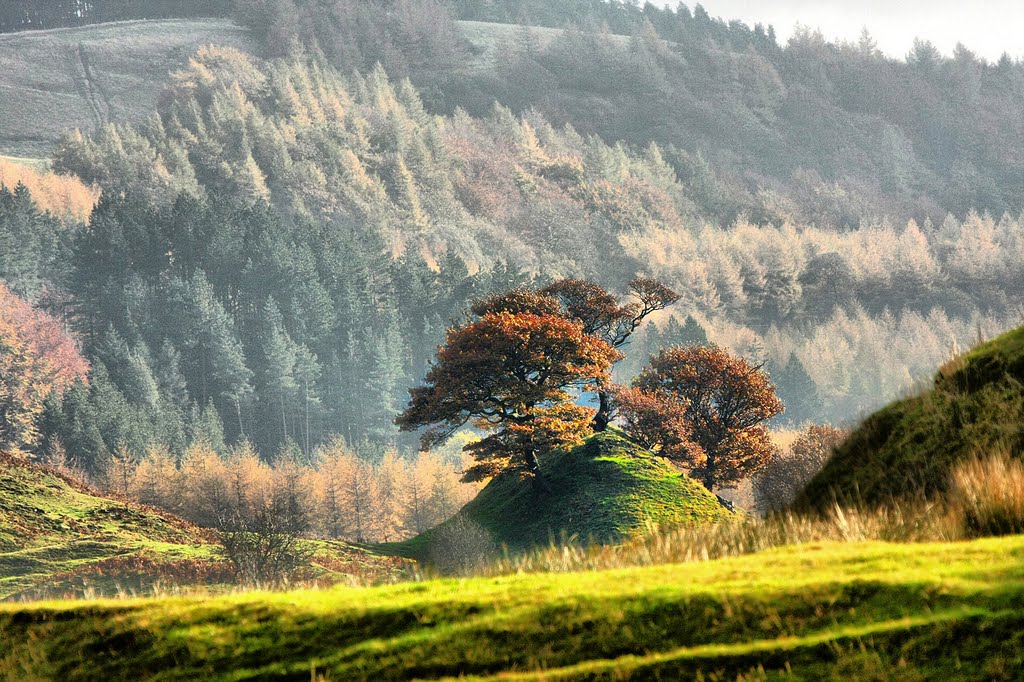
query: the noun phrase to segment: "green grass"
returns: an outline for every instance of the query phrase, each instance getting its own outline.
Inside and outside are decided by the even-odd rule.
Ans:
[[[937,496],[945,493],[953,466],[970,458],[1000,452],[1007,452],[1016,457],[1024,456],[1024,328],[1020,328],[981,346],[952,362],[939,373],[931,389],[918,396],[897,402],[869,417],[838,450],[835,456],[796,501],[795,509],[802,510],[828,508],[835,495],[845,502],[878,505],[893,501]]]
[[[751,672],[754,679],[1013,679],[1024,663],[1024,537],[941,544],[816,544],[705,563],[564,574],[543,574],[284,593],[253,593],[208,599],[182,598],[0,606],[0,675],[15,679],[309,679],[313,668],[330,680],[465,677],[469,679],[691,679],[701,672],[705,679],[732,679]]]
[[[585,542],[609,543],[635,536],[651,526],[708,523],[733,516],[697,482],[683,475],[666,462],[611,431],[591,437],[584,445],[567,452],[552,452],[540,460],[550,491],[539,488],[532,479],[524,479],[519,473],[506,473],[495,477],[456,517],[438,528],[405,542],[381,546],[387,551],[416,558],[429,558],[431,544],[446,527],[467,519],[487,530],[496,542],[517,550],[543,545],[566,536]]]
[[[176,517],[139,505],[105,498],[46,469],[8,460],[0,460],[0,600],[28,599],[48,595],[112,595],[125,592],[150,593],[156,588],[175,589],[199,586],[222,590],[230,588],[234,575],[212,533],[193,526]],[[300,577],[305,581],[321,584],[378,582],[393,580],[407,570],[399,560],[341,542],[310,541],[316,556]]]
[[[34,158],[49,158],[60,135],[70,129],[93,130],[97,125],[111,121],[140,123],[155,111],[158,98],[169,72],[181,68],[198,48],[208,44],[226,45],[248,50],[254,47],[245,31],[226,20],[169,20],[123,22],[76,28],[0,35],[0,142],[0,154]]]

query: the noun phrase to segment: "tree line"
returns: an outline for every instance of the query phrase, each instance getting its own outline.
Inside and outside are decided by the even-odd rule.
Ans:
[[[422,89],[428,109],[441,114],[463,109],[476,117],[488,114],[496,100],[517,114],[538,111],[554,122],[614,141],[677,147],[670,163],[698,190],[692,200],[715,221],[728,224],[743,214],[758,222],[789,219],[842,229],[854,228],[863,217],[941,221],[949,211],[961,217],[971,210],[1019,213],[1021,128],[1009,121],[1019,120],[1024,67],[1008,55],[990,63],[961,44],[948,56],[926,41],[914,42],[903,59],[884,56],[869,33],[852,43],[831,43],[815,30],[802,28],[785,44],[779,43],[770,27],[712,18],[704,8],[590,0],[552,3],[527,0],[399,0],[394,2],[354,0],[258,0],[262,11],[241,22],[273,35],[265,44],[279,54],[316,48],[344,72],[370,69],[378,62],[396,77],[408,76]],[[474,47],[458,19],[503,22]],[[554,37],[514,25],[533,24],[563,30]]]
[[[230,16],[233,9],[233,0],[6,0],[0,7],[0,33],[68,27],[125,20]]]

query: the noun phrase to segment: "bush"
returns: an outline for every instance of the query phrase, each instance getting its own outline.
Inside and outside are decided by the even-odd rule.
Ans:
[[[965,534],[974,537],[1016,534],[1024,532],[1024,462],[1010,456],[1008,452],[1002,451],[986,458],[976,458],[959,464],[952,472],[950,484],[950,506],[963,522]]]
[[[754,479],[753,486],[756,508],[762,514],[781,510],[790,505],[811,479],[821,471],[846,436],[845,432],[830,426],[809,425],[796,439],[784,454],[771,460]]]
[[[460,515],[437,528],[431,539],[429,558],[430,564],[439,572],[445,575],[464,575],[473,574],[478,568],[495,559],[498,553],[498,548],[490,532],[477,523]]]
[[[288,583],[299,569],[309,564],[314,552],[302,542],[285,505],[281,502],[275,502],[258,510],[249,517],[234,516],[222,523],[221,542],[227,557],[234,567],[236,579],[241,584],[259,588],[278,587]]]

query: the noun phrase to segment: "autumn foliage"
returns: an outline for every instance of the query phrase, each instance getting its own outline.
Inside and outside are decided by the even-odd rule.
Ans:
[[[736,483],[754,473],[775,454],[765,422],[782,412],[783,406],[766,374],[762,370],[716,346],[691,346],[665,349],[651,360],[651,364],[633,383],[632,389],[619,390],[616,397],[627,432],[644,445],[657,449],[665,456],[677,461],[709,490],[733,487]]]
[[[21,184],[30,190],[34,201],[41,211],[50,213],[60,219],[86,223],[100,195],[99,188],[88,186],[75,176],[40,172],[28,166],[0,158],[0,184],[12,189]]]
[[[572,388],[608,380],[611,366],[621,355],[604,341],[585,332],[582,323],[527,304],[515,314],[499,304],[476,307],[483,317],[448,331],[446,344],[438,350],[436,362],[426,376],[426,385],[412,389],[410,405],[396,420],[405,431],[429,426],[422,439],[424,447],[441,443],[468,423],[492,433],[470,449],[477,463],[466,472],[467,480],[478,480],[507,469],[524,469],[539,477],[538,450],[578,443],[586,433],[594,410],[573,405]],[[545,306],[545,298],[522,292],[512,297]]]
[[[75,343],[58,321],[42,312],[33,309],[28,303],[11,292],[5,284],[0,281],[0,451],[15,454],[29,454],[38,443],[37,420],[43,409],[45,399],[54,391],[61,393],[76,380],[86,377],[88,365],[79,353]]]

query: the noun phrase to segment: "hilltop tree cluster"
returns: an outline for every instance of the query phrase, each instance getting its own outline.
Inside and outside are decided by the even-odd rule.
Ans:
[[[600,286],[584,280],[562,279],[538,291],[521,288],[483,298],[471,307],[476,319],[450,329],[424,384],[411,390],[411,402],[396,422],[406,431],[430,426],[421,439],[424,447],[442,443],[468,423],[492,434],[465,447],[477,461],[466,473],[467,480],[484,480],[509,469],[527,471],[544,487],[538,454],[580,443],[590,432],[605,430],[611,417],[609,399],[612,365],[622,358],[620,348],[648,315],[672,304],[679,296],[653,279],[637,278],[629,284],[630,302],[623,303]],[[577,394],[588,389],[600,395],[598,410],[578,405]]]

